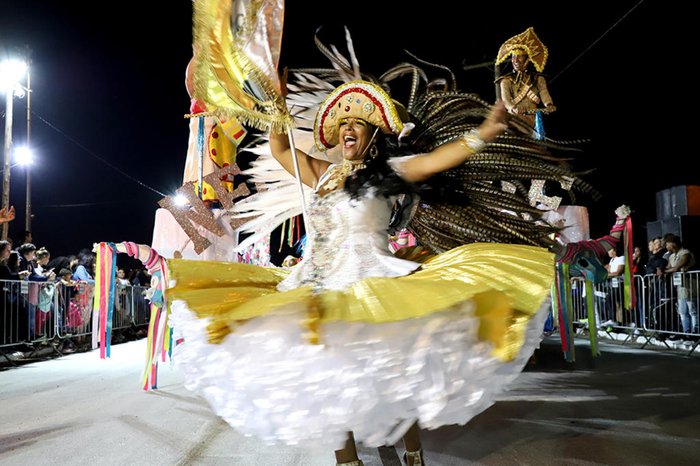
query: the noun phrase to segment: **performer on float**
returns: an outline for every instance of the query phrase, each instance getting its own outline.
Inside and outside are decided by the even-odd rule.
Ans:
[[[226,168],[236,164],[237,148],[247,133],[235,117],[220,117],[209,110],[203,101],[194,97],[194,69],[196,65],[196,53],[187,65],[185,85],[191,101],[189,117],[189,138],[182,185],[190,185],[195,194],[193,201],[202,203],[201,215],[207,218],[206,224],[200,224],[185,217],[186,213],[183,207],[174,208],[167,204],[156,212],[153,236],[151,245],[165,257],[174,257],[181,255],[187,258],[207,260],[236,260],[237,256],[233,251],[237,244],[237,236],[230,222],[230,214],[222,208],[226,202],[219,196],[234,192],[234,183],[233,174],[224,172]],[[221,185],[216,187],[206,180],[215,177],[213,183]]]
[[[207,182],[202,182],[202,190],[199,194],[200,170],[203,177],[220,169],[234,164],[236,160],[237,147],[245,136],[247,132],[237,119],[220,120],[208,111],[205,104],[198,99],[194,97],[194,78],[193,73],[196,57],[196,53],[188,64],[186,71],[186,88],[191,100],[190,113],[190,129],[187,154],[183,177],[183,184],[190,181],[195,181],[194,187],[201,199],[211,206],[216,206],[219,202],[216,191]],[[221,179],[228,192],[233,192],[233,180],[226,176]]]
[[[511,58],[513,72],[500,76],[496,80],[500,90],[500,97],[504,102],[509,113],[517,115],[529,124],[535,132],[535,138],[544,140],[544,132],[540,113],[551,113],[557,110],[551,98],[543,72],[548,56],[548,50],[535,33],[531,26],[524,32],[512,37],[502,44],[497,53],[496,66]]]
[[[304,259],[290,270],[238,264],[176,260],[168,262],[175,287],[169,290],[175,329],[185,337],[175,356],[189,389],[197,390],[220,416],[245,435],[255,435],[267,442],[335,448],[338,465],[359,465],[354,439],[370,446],[393,444],[404,435],[408,465],[424,464],[417,429],[465,423],[492,404],[496,395],[517,376],[541,338],[555,258],[544,246],[551,246],[552,227],[533,218],[541,211],[529,205],[526,192],[506,193],[492,183],[503,179],[518,184],[537,176],[553,180],[569,175],[576,186],[584,183],[551,160],[543,145],[512,128],[504,134],[510,119],[501,103],[493,108],[473,95],[451,88],[446,92],[421,81],[422,70],[411,68],[415,81],[406,108],[393,100],[381,84],[363,79],[354,56],[309,79],[309,73],[299,73],[287,101],[299,105],[305,95],[316,98],[324,88],[326,96],[317,107],[312,128],[317,150],[340,149],[343,161],[335,164],[307,156],[276,128],[269,134],[272,154],[286,170],[294,174],[295,151],[301,182],[314,189],[307,211],[307,242]],[[387,230],[394,198],[403,192],[420,195],[420,205],[408,224],[423,246],[436,253],[415,263],[389,254]],[[347,81],[334,88],[327,83]]]

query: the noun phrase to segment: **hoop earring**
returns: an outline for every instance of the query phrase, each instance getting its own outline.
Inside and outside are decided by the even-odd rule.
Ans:
[[[376,145],[372,145],[369,150],[369,155],[372,159],[376,158],[379,154],[379,151]]]

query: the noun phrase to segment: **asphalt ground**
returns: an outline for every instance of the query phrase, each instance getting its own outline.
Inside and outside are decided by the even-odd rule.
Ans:
[[[422,433],[427,466],[479,465],[700,465],[700,355],[680,352],[644,349],[601,342],[602,355],[593,359],[584,339],[577,340],[577,361],[573,364],[564,364],[556,339],[547,339],[536,353],[536,362],[526,368],[498,402],[464,426],[450,426]],[[180,373],[168,363],[159,368],[159,390],[145,392],[139,387],[146,343],[144,339],[112,346],[112,358],[100,361],[97,351],[71,354],[58,358],[20,364],[0,371],[0,465],[151,465],[334,466],[333,452],[312,452],[286,446],[268,446],[253,438],[244,438],[213,414],[203,400],[184,388]],[[395,448],[359,449],[366,466],[398,466],[403,449],[399,444]]]

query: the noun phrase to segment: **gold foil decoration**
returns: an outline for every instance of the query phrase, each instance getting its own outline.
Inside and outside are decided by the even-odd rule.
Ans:
[[[194,0],[194,25],[193,29],[195,58],[194,85],[194,97],[206,103],[208,111],[225,120],[235,117],[243,123],[262,129],[273,128],[278,131],[284,130],[293,122],[280,93],[277,71],[282,36],[284,12],[284,0]]]
[[[219,342],[231,331],[230,325],[244,320],[297,308],[307,312],[301,323],[308,330],[305,335],[311,343],[317,341],[318,324],[335,321],[381,323],[420,317],[447,310],[471,300],[475,305],[475,314],[480,320],[479,337],[494,344],[494,355],[508,361],[521,347],[529,320],[540,308],[549,294],[553,277],[554,256],[544,249],[530,246],[488,243],[475,243],[456,248],[426,260],[417,272],[403,277],[372,277],[361,280],[342,291],[324,291],[314,294],[309,286],[278,293],[275,286],[288,275],[289,269],[260,267],[247,264],[178,260],[169,260],[169,270],[178,285],[168,292],[171,299],[183,299],[200,318],[208,317],[212,320],[210,342]]]

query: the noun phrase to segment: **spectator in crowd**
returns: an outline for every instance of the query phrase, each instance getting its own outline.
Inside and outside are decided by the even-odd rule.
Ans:
[[[64,332],[71,333],[81,326],[83,323],[82,315],[80,306],[75,301],[75,296],[77,292],[76,287],[79,283],[72,280],[72,271],[67,268],[61,268],[58,273],[58,284],[57,289],[59,296],[60,311],[57,317],[57,325],[64,323]],[[70,339],[66,339],[62,344],[61,353],[70,353],[74,351],[75,345]]]
[[[641,249],[639,246],[634,246],[631,264],[632,270],[632,275],[642,274],[644,270],[644,261]]]
[[[17,251],[20,256],[19,271],[29,272],[26,279],[32,282],[46,282],[55,280],[55,273],[52,271],[45,275],[36,272],[35,256],[36,252],[36,246],[31,243],[24,243],[18,247]],[[41,324],[44,320],[36,321],[37,312],[41,312],[37,306],[41,303],[39,302],[40,295],[39,293],[40,289],[36,284],[30,288],[26,298],[27,300],[27,310],[29,334],[28,336],[30,340],[40,333],[39,331],[45,327],[42,325],[36,325],[37,323]],[[43,313],[40,317],[44,317]]]
[[[19,300],[19,287],[17,283],[9,282],[14,281],[23,280],[29,273],[20,274],[18,266],[19,262],[19,254],[15,251],[11,251],[10,242],[1,239],[0,244],[0,345],[4,342],[15,342],[20,340],[19,336],[27,335],[27,313],[23,309],[23,305],[22,300]]]
[[[79,284],[71,278],[73,273],[70,269],[64,268],[58,272],[59,283],[63,289],[62,294],[65,302],[70,302],[73,298],[76,293],[75,286]]]
[[[17,248],[17,252],[19,253],[20,257],[19,269],[22,271],[29,272],[27,279],[31,281],[40,282],[51,281],[55,281],[55,274],[52,270],[46,274],[41,273],[36,270],[36,265],[35,261],[36,257],[36,246],[31,243],[24,243]]]
[[[604,267],[607,272],[608,279],[623,276],[625,268],[625,256],[620,254],[623,246],[620,241],[618,244],[607,249],[607,253],[610,259],[608,263]],[[608,319],[600,325],[603,327],[607,327],[619,325],[622,321],[621,309],[614,309],[615,304],[619,306],[619,300],[613,299],[613,293],[616,288],[608,288],[603,304],[604,315],[600,317]],[[609,286],[610,282],[606,284]]]
[[[35,252],[35,259],[36,263],[35,270],[36,274],[45,275],[54,270],[48,267],[48,265],[50,258],[50,252],[46,248],[42,247]]]
[[[9,280],[22,280],[23,278],[15,271],[11,270],[7,263],[11,255],[10,244],[7,240],[0,240],[0,327],[3,326],[5,322],[3,318],[4,310],[8,308],[8,297],[7,293],[11,292],[12,284],[3,282]],[[2,330],[0,330],[0,340],[1,342],[4,334]]]
[[[608,278],[622,276],[624,272],[625,262],[625,255],[618,255],[618,251],[619,247],[611,247],[607,252],[610,259],[609,263],[605,265],[605,269],[607,270],[608,274]]]
[[[93,272],[94,274],[95,258],[94,254],[86,250],[79,252],[77,264],[73,272],[72,279],[76,281],[81,281],[89,283],[94,283]]]
[[[75,255],[71,255],[67,256],[58,256],[51,259],[47,264],[47,268],[57,271],[64,269],[74,270],[77,265],[78,261],[78,257]]]
[[[117,291],[117,306],[119,318],[125,319],[125,322],[119,324],[133,323],[132,306],[131,298],[132,294],[131,283],[126,277],[126,273],[123,267],[118,267],[116,271]]]
[[[672,233],[667,233],[663,235],[661,243],[664,250],[664,259],[668,260],[671,254],[667,247],[667,242],[673,239],[676,235]]]
[[[23,245],[24,244],[32,243],[33,239],[31,231],[25,230],[24,230],[18,242],[19,246]]]
[[[668,260],[664,257],[666,254],[663,238],[659,236],[649,241],[648,246],[649,254],[648,259],[644,268],[644,273],[648,275],[655,275],[659,277],[663,275],[668,264]]]
[[[130,286],[131,284],[127,278],[126,280],[126,274],[124,268],[118,267],[116,273],[117,281],[119,285],[126,286]]]
[[[5,240],[0,240],[0,280],[22,280],[30,273],[28,272],[21,275],[18,272],[15,267],[10,268],[9,260],[12,254],[18,259],[19,257],[16,252],[11,251],[11,246],[9,241]],[[4,290],[4,287],[1,283],[0,285]]]
[[[16,249],[20,256],[19,268],[23,271],[33,272],[35,266],[34,264],[36,248],[32,243],[26,243],[21,245]]]
[[[59,271],[59,272],[58,276],[60,280],[60,283],[64,286],[65,286],[73,287],[78,283],[73,280],[72,281],[72,276],[73,272],[70,269],[64,268]]]
[[[29,274],[24,271],[20,270],[20,254],[16,251],[11,251],[8,258],[6,263],[8,268],[13,273],[17,273],[20,277],[20,279],[24,279]]]
[[[646,317],[646,322],[647,326],[655,327],[660,320],[659,316],[660,308],[666,296],[665,281],[664,275],[668,262],[665,256],[666,251],[662,236],[657,236],[648,243],[649,256],[644,268],[644,273],[648,276],[652,276],[647,279],[649,284],[648,289],[648,314]]]
[[[666,243],[666,248],[670,252],[666,274],[681,274],[673,279],[676,285],[677,295],[677,309],[680,319],[683,333],[694,334],[698,334],[698,318],[697,307],[695,302],[697,291],[697,280],[694,280],[695,275],[684,273],[690,270],[695,266],[695,259],[693,253],[687,249],[683,247],[682,242],[679,236],[673,235]]]
[[[134,275],[130,282],[134,286],[141,286],[148,287],[150,286],[151,278],[150,274],[144,269],[139,269],[134,271]]]

